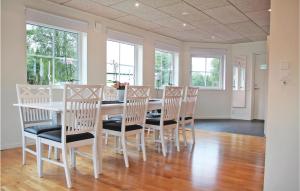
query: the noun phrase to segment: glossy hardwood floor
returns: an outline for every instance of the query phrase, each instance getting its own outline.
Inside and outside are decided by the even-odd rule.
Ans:
[[[260,137],[213,132],[198,130],[196,134],[196,143],[193,147],[191,143],[185,148],[181,142],[181,151],[177,152],[175,146],[169,143],[167,156],[165,159],[152,142],[150,136],[147,137],[147,162],[143,162],[141,153],[138,153],[136,147],[129,147],[129,160],[130,166],[127,170],[124,165],[123,156],[114,152],[110,146],[105,147],[103,176],[102,174],[98,180],[94,179],[92,169],[92,161],[78,157],[77,168],[72,170],[73,190],[107,190],[112,191],[117,190],[132,191],[139,190],[160,191],[158,190],[177,191],[201,190],[206,191],[243,191],[249,190],[258,191],[263,189],[265,139]],[[28,154],[27,161],[27,165],[22,166],[21,161],[21,148],[1,151],[1,191],[12,190],[52,190],[50,191],[67,190],[63,168],[45,162],[44,169],[44,178],[38,178],[35,159],[32,155]],[[109,146],[114,144],[114,139],[110,139]]]

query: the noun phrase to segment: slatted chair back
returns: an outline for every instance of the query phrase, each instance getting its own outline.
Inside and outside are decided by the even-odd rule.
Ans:
[[[110,101],[117,100],[118,98],[117,89],[113,87],[105,86],[103,90],[103,100]]]
[[[52,90],[51,86],[41,85],[25,85],[17,84],[16,86],[18,101],[19,104],[29,104],[44,103],[51,102],[52,100]],[[23,129],[30,125],[38,123],[43,123],[52,121],[52,117],[51,114],[52,113],[47,110],[37,109],[33,109],[26,107],[19,107],[20,115],[22,125]]]
[[[184,111],[185,117],[194,117],[195,110],[197,102],[198,94],[198,90],[200,89],[193,87],[186,87],[185,91],[185,95],[184,99],[185,103]]]
[[[122,131],[125,131],[125,126],[130,125],[140,125],[145,126],[146,114],[148,106],[150,91],[150,87],[142,86],[126,86],[125,90],[124,105],[123,115],[122,122]]]
[[[96,134],[99,120],[99,116],[101,104],[103,85],[68,85],[70,84],[64,86],[64,108],[62,124],[63,125],[62,134],[62,140],[65,141],[65,135],[79,134],[88,132]]]
[[[181,87],[179,87],[165,86],[163,94],[162,107],[161,118],[161,122],[167,120],[178,120],[179,118],[180,111],[182,102],[183,92],[183,88]]]

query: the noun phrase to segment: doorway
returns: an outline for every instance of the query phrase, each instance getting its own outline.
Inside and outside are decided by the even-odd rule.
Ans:
[[[265,120],[266,103],[267,89],[267,71],[268,67],[267,63],[266,54],[264,53],[259,53],[254,55],[254,92],[253,96],[254,100],[253,107],[253,119],[261,120]]]

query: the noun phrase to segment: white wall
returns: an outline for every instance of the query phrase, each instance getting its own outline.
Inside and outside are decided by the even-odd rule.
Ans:
[[[253,95],[252,97],[253,91],[254,70],[255,58],[255,54],[258,53],[266,53],[266,41],[262,41],[260,42],[242,43],[238,44],[234,44],[232,47],[232,58],[233,60],[235,56],[239,56],[242,55],[247,57],[246,88],[246,107],[244,108],[232,108],[231,111],[231,118],[236,119],[241,119],[250,120],[252,119],[252,115]]]
[[[268,104],[267,123],[266,146],[265,176],[264,183],[264,191],[280,191],[284,190],[291,191],[299,191],[299,116],[299,40],[299,11],[298,0],[290,0],[286,1],[278,0],[271,0],[271,30],[269,48],[269,61],[270,65],[269,72]],[[288,62],[290,73],[287,85],[281,83],[280,71],[282,62]]]
[[[225,86],[226,90],[208,90],[200,89],[199,94],[196,112],[195,115],[196,118],[230,118],[231,100],[231,90],[232,72],[231,67],[232,69],[231,62],[231,45],[229,44],[198,43],[194,43],[188,42],[190,43],[184,43],[183,55],[183,59],[184,67],[181,71],[181,83],[184,85],[189,85],[190,81],[191,60],[190,59],[191,55],[190,50],[193,49],[224,49],[226,52],[226,69],[225,80],[226,78]]]

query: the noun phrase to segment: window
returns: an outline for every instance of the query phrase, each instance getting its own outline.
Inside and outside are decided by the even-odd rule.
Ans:
[[[155,87],[157,88],[161,88],[166,85],[174,85],[175,83],[175,54],[171,52],[160,50],[155,50]]]
[[[191,85],[194,86],[211,89],[223,89],[223,57],[221,56],[215,56],[213,57],[192,57],[191,72]]]
[[[118,82],[124,83],[126,82],[132,85],[136,84],[137,77],[136,73],[137,61],[137,56],[138,46],[133,44],[128,44],[110,40],[108,40],[107,43],[107,85],[111,85],[116,81],[120,81]]]
[[[81,43],[81,33],[77,32],[73,32],[39,25],[31,24],[26,24],[27,40],[27,82],[30,84],[39,84],[43,85],[54,84],[60,84],[66,82],[79,82],[81,79],[80,71],[81,61],[80,47]]]

